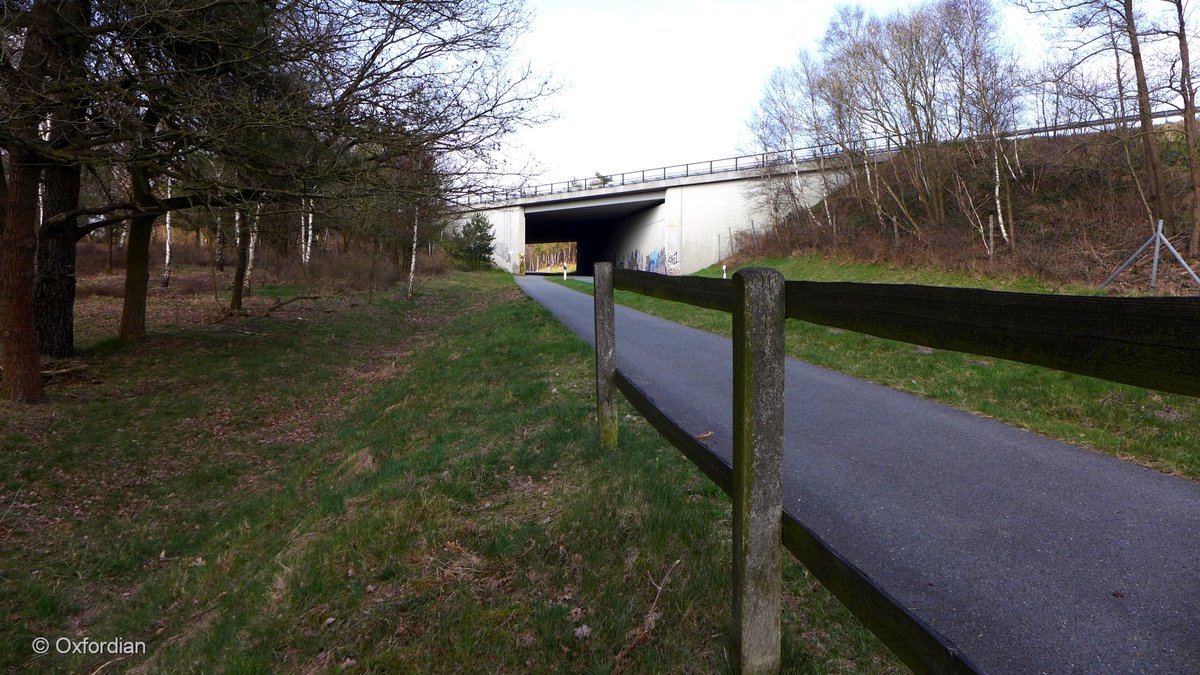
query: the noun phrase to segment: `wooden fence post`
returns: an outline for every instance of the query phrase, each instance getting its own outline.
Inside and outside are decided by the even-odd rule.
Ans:
[[[594,265],[594,300],[595,334],[597,415],[597,431],[600,447],[613,450],[618,444],[618,424],[615,395],[615,320],[612,263],[601,262]]]
[[[781,490],[784,402],[784,279],[778,271],[763,267],[740,270],[733,275],[734,310],[733,315],[733,606],[735,671],[742,673],[774,673],[780,670],[781,516]]]

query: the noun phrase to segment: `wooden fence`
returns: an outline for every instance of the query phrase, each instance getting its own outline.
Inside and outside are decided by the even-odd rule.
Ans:
[[[616,448],[618,437],[614,390],[618,390],[666,438],[733,499],[734,668],[741,672],[771,672],[779,670],[779,541],[913,671],[944,673],[978,672],[977,668],[946,638],[909,611],[866,574],[780,507],[783,435],[783,322],[791,318],[937,348],[1008,359],[1164,391],[1200,397],[1200,298],[1119,298],[1049,295],[909,285],[786,281],[773,269],[743,269],[730,280],[667,276],[613,268],[609,262],[595,265],[595,306],[598,434],[603,447]],[[613,288],[733,314],[734,432],[732,466],[681,427],[616,366]]]

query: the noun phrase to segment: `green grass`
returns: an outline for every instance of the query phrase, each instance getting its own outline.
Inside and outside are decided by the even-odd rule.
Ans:
[[[0,407],[3,482],[0,492],[0,595],[7,620],[0,630],[0,670],[92,672],[113,657],[32,655],[34,636],[145,640],[151,653],[110,663],[108,671],[270,672],[336,671],[344,667],[379,672],[726,672],[730,612],[728,499],[623,403],[621,449],[601,452],[595,444],[590,350],[499,274],[474,273],[423,282],[413,304],[380,293],[373,304],[358,299],[158,335],[140,344],[104,342],[87,348],[88,376],[51,387],[52,403],[37,409]],[[890,654],[794,563],[785,569],[784,657],[788,672],[899,672]]]
[[[1135,461],[1158,470],[1196,479],[1200,478],[1200,399],[1158,392],[1013,362],[946,351],[919,349],[909,344],[791,320],[786,324],[787,354],[825,367],[1010,423],[1045,435]],[[789,278],[823,281],[840,280],[980,287],[1031,292],[1083,292],[1087,289],[1051,287],[1031,279],[989,279],[983,276],[944,271],[894,269],[886,266],[833,261],[809,255],[794,258],[756,260],[748,264],[777,267]],[[686,325],[727,336],[731,333],[730,315],[617,290],[615,296],[618,303]],[[554,282],[591,294],[591,284],[570,280]],[[721,276],[719,265],[699,272],[705,276]]]
[[[1019,292],[1085,294],[1096,294],[1102,291],[1086,287],[1054,284],[1032,277],[997,277],[980,272],[972,273],[931,268],[907,268],[878,263],[851,262],[828,258],[815,254],[804,254],[785,258],[761,258],[748,262],[746,266],[765,266],[780,270],[787,278],[815,281],[842,281],[876,283],[896,283],[992,289]],[[719,264],[697,272],[697,276],[720,277],[722,272]],[[728,269],[730,276],[737,267]]]

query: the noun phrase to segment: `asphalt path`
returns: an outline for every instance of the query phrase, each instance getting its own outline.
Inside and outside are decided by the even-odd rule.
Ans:
[[[988,673],[1200,673],[1200,485],[789,358],[786,364],[784,508],[962,650],[978,666]],[[731,447],[731,341],[619,306],[616,312],[618,366],[691,434],[715,433],[705,442],[728,461]],[[519,286],[589,344],[594,344],[592,297],[538,278],[516,277]]]

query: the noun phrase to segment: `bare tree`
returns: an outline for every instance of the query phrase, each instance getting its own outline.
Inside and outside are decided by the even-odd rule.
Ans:
[[[4,104],[0,119],[5,133],[0,134],[0,145],[7,157],[7,175],[0,183],[4,191],[5,213],[0,239],[0,305],[3,378],[0,382],[0,397],[14,401],[37,402],[44,399],[37,348],[37,334],[33,310],[33,277],[37,238],[39,185],[43,168],[50,156],[41,129],[58,101],[63,101],[82,57],[77,40],[66,38],[73,26],[87,23],[87,6],[80,2],[44,2],[20,12],[9,12],[7,5],[0,19],[3,47],[0,51],[0,83]],[[57,194],[49,201],[57,201]]]
[[[1021,78],[1015,56],[1000,40],[998,18],[991,3],[984,0],[950,0],[939,3],[941,19],[947,25],[956,26],[958,30],[948,31],[948,44],[956,96],[952,108],[957,112],[969,149],[978,150],[979,159],[974,151],[969,154],[972,163],[987,165],[992,184],[990,212],[1004,242],[1015,247],[1015,225],[1012,221],[1009,178],[1017,179],[1008,149],[1014,145],[1006,136],[1016,126],[1017,106]],[[968,197],[965,214],[975,213],[974,198]],[[966,189],[966,184],[960,176],[955,176],[958,189]],[[980,215],[972,223],[983,233],[982,219]],[[990,241],[986,245],[990,256],[992,249]]]
[[[1069,70],[1087,67],[1114,48],[1129,55],[1132,64],[1141,142],[1145,165],[1151,225],[1159,218],[1170,224],[1174,215],[1157,146],[1157,132],[1153,125],[1152,89],[1143,54],[1144,41],[1150,33],[1139,29],[1141,17],[1132,0],[1024,0],[1017,3],[1031,12],[1059,21],[1061,40],[1066,40],[1066,32],[1070,30],[1070,57],[1066,64]]]
[[[1173,88],[1178,93],[1183,105],[1183,122],[1192,207],[1192,226],[1188,242],[1188,254],[1195,257],[1200,251],[1200,157],[1197,157],[1197,136],[1200,132],[1197,128],[1196,88],[1194,84],[1191,67],[1188,30],[1184,0],[1164,0],[1173,10],[1174,25],[1159,30],[1170,36],[1176,38],[1178,46],[1178,69],[1171,78]]]
[[[919,234],[925,224],[947,222],[947,197],[968,185],[955,174],[953,141],[962,141],[979,149],[993,185],[989,196],[971,196],[974,203],[991,203],[1005,240],[1012,241],[1007,184],[1015,170],[1003,135],[1015,125],[1018,78],[1014,56],[1002,49],[994,6],[986,0],[942,0],[877,19],[854,7],[840,7],[822,39],[820,60],[803,53],[795,66],[778,69],[767,82],[762,100],[750,124],[758,144],[765,149],[785,152],[803,143],[837,150],[833,163],[817,152],[816,161],[822,170],[822,198],[832,193],[828,171],[834,163],[848,178],[849,190],[871,205],[881,226],[890,228],[897,239],[902,229]],[[768,196],[789,205],[792,212],[805,211],[813,222],[820,222],[797,198],[799,172],[793,170],[790,184],[781,178]],[[833,228],[833,213],[826,198],[825,221]],[[875,158],[880,149],[890,151],[882,163]]]
[[[280,3],[238,0],[216,3],[148,3],[132,0],[33,0],[6,4],[0,20],[0,97],[0,147],[8,160],[2,180],[5,226],[0,237],[0,315],[4,315],[4,397],[32,401],[41,398],[31,294],[39,178],[64,188],[48,191],[39,264],[44,333],[60,352],[72,349],[73,244],[90,231],[128,221],[128,259],[122,335],[144,334],[150,233],[156,217],[175,209],[236,205],[248,201],[298,201],[320,184],[335,198],[341,185],[379,185],[363,179],[396,157],[424,153],[435,159],[436,188],[422,194],[442,198],[470,191],[492,170],[488,154],[506,134],[539,118],[534,106],[551,89],[527,69],[512,70],[506,59],[513,41],[526,24],[521,0],[361,0],[290,0]],[[82,167],[127,166],[130,191],[100,203],[78,203],[78,177]],[[253,170],[239,173],[210,171],[211,158]],[[160,182],[175,181],[171,198],[156,197]],[[50,140],[38,133],[50,119]]]
[[[756,151],[770,153],[773,163],[764,169],[764,179],[754,187],[758,198],[779,221],[803,212],[812,224],[825,224],[836,237],[837,225],[828,200],[833,188],[826,148],[831,146],[826,120],[828,114],[816,88],[820,64],[808,51],[802,50],[795,65],[776,69],[765,84],[762,99],[747,125],[755,140]],[[822,205],[822,217],[818,218],[812,209],[813,196],[807,185],[808,176],[815,164],[817,188],[816,201]]]

